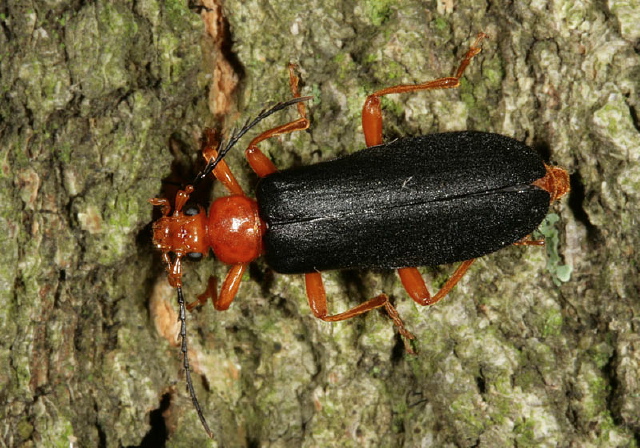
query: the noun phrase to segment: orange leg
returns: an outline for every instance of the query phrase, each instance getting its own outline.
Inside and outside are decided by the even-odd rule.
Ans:
[[[209,297],[211,297],[214,308],[219,311],[227,310],[237,294],[243,275],[248,265],[247,263],[233,265],[230,269],[222,285],[219,296],[217,293],[217,280],[213,275],[209,279],[207,289],[201,294],[197,298],[194,302],[187,304],[187,309],[190,311],[196,307],[205,303]]]
[[[271,160],[261,152],[257,146],[262,141],[275,136],[308,129],[310,123],[306,115],[306,107],[304,103],[300,102],[297,107],[300,118],[272,129],[265,131],[252,140],[244,153],[251,167],[259,177],[264,177],[278,170]],[[294,98],[300,98],[299,86],[299,79],[295,74],[296,65],[289,63],[290,87]]]
[[[214,276],[210,276],[207,288],[202,294],[198,295],[195,301],[186,304],[186,310],[191,311],[195,308],[205,304],[208,299],[211,298],[215,308],[215,303],[217,299],[217,278]]]
[[[245,194],[223,158],[214,169],[213,173],[217,180],[223,184],[231,194],[244,195]],[[204,159],[208,162],[216,158],[218,154],[218,150],[220,143],[218,132],[212,129],[206,129],[204,133],[205,142],[202,152]]]
[[[228,309],[231,303],[234,299],[241,283],[242,277],[248,266],[248,263],[233,265],[229,271],[222,285],[220,293],[218,297],[214,299],[214,308],[220,311]]]
[[[383,294],[376,296],[357,306],[339,314],[332,315],[328,315],[327,301],[325,288],[320,273],[316,272],[305,274],[306,291],[310,308],[315,316],[324,321],[331,322],[342,321],[383,306],[397,327],[400,334],[408,339],[413,339],[416,337],[406,329],[397,312],[391,304],[387,295]],[[408,352],[413,352],[409,346],[405,343]]]
[[[512,245],[519,246],[544,246],[546,241],[542,240],[534,240],[531,235],[529,235],[516,242]]]
[[[440,78],[435,80],[413,85],[398,85],[377,91],[367,97],[364,104],[362,114],[362,122],[364,135],[367,146],[375,146],[383,143],[382,120],[380,97],[391,94],[412,92],[420,90],[431,90],[455,88],[459,87],[460,83],[460,79],[473,57],[480,53],[481,49],[479,46],[481,40],[489,36],[483,33],[479,33],[475,41],[465,56],[453,77]]]
[[[475,259],[471,259],[461,263],[453,274],[436,294],[432,297],[421,274],[415,267],[411,267],[398,269],[398,273],[402,283],[407,292],[414,301],[419,304],[424,306],[434,304],[446,296],[453,287],[457,284],[467,271]]]

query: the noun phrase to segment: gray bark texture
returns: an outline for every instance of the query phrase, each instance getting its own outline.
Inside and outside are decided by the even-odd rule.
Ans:
[[[631,447],[640,445],[640,94],[640,2],[628,1],[525,0],[520,2],[391,0],[300,2],[281,0],[229,0],[190,5],[184,0],[95,1],[0,1],[0,392],[0,446],[7,447],[545,447]],[[186,315],[195,387],[216,439],[207,439],[186,392],[178,339],[176,298],[149,238],[154,213],[148,201],[174,184],[164,181],[197,161],[203,128],[215,127],[228,132],[271,102],[289,99],[287,63],[298,63],[303,94],[310,95],[311,130],[266,141],[261,148],[281,168],[318,162],[363,148],[359,114],[366,94],[398,83],[415,83],[451,75],[479,31],[490,35],[466,72],[460,89],[388,96],[383,100],[386,138],[465,129],[496,132],[522,140],[571,173],[572,193],[554,206],[544,227],[547,247],[510,247],[479,260],[445,300],[427,309],[410,300],[393,272],[333,272],[324,274],[331,312],[341,311],[383,291],[391,295],[407,327],[416,335],[416,356],[407,355],[387,314],[375,311],[342,323],[325,323],[313,317],[305,298],[303,276],[277,276],[260,260],[253,263],[230,310],[217,313],[210,304]],[[205,288],[209,274],[222,278],[229,268],[211,258],[185,268],[185,294],[190,301]],[[243,142],[226,159],[245,190],[251,192],[257,180],[243,159]],[[452,265],[422,270],[433,292],[452,273]],[[272,117],[261,130],[295,118],[295,108]],[[225,194],[222,186],[214,183],[212,195]]]

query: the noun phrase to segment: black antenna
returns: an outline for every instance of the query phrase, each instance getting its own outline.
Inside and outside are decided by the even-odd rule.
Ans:
[[[209,437],[213,439],[213,434],[206,421],[195,392],[192,381],[188,353],[186,326],[186,314],[185,303],[181,287],[179,285],[177,288],[179,308],[179,318],[181,325],[180,331],[181,341],[181,350],[183,354],[183,365],[185,372],[187,387],[194,406],[196,410],[201,423]]]
[[[243,135],[260,122],[272,114],[294,104],[312,99],[311,95],[304,97],[299,97],[283,102],[278,103],[271,107],[262,111],[255,119],[246,121],[243,127],[238,131],[233,131],[228,143],[224,147],[218,154],[216,158],[209,161],[205,167],[195,178],[191,185],[195,185],[207,176],[211,172]],[[180,330],[181,344],[181,349],[183,356],[183,365],[185,373],[187,388],[202,425],[209,437],[213,439],[213,434],[205,418],[194,389],[191,376],[191,372],[188,355],[188,347],[186,327],[186,311],[184,298],[181,286],[177,286],[177,290],[179,309],[179,319],[181,326]],[[224,146],[222,141],[220,147]]]
[[[217,157],[209,161],[203,170],[197,175],[192,183],[194,186],[206,177],[212,171],[244,134],[260,122],[274,113],[294,104],[312,99],[314,97],[308,96],[303,97],[298,97],[284,102],[280,102],[271,107],[260,112],[257,117],[252,120],[247,120],[239,131],[234,130],[228,142],[223,149],[219,151]],[[224,142],[221,141],[220,148],[222,148]]]

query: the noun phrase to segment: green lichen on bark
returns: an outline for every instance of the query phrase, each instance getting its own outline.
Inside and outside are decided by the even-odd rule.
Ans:
[[[263,143],[262,148],[280,167],[305,165],[361,149],[360,112],[366,94],[394,83],[415,83],[452,74],[478,31],[491,35],[466,72],[460,89],[392,96],[384,99],[386,138],[465,128],[497,132],[523,140],[572,173],[574,192],[552,210],[557,214],[558,259],[550,270],[544,249],[512,247],[480,260],[446,300],[431,309],[414,306],[392,273],[329,273],[324,275],[332,311],[342,310],[383,291],[391,294],[406,325],[416,336],[417,357],[405,355],[387,316],[376,312],[342,323],[328,324],[313,318],[306,302],[302,277],[274,275],[261,260],[252,266],[230,311],[216,313],[210,305],[188,316],[197,391],[217,440],[207,442],[184,388],[179,351],[156,333],[148,305],[155,281],[164,275],[143,228],[152,220],[147,199],[158,194],[171,165],[170,137],[181,141],[195,153],[203,126],[213,123],[207,100],[211,69],[200,16],[184,2],[143,0],[138,2],[15,2],[0,9],[0,182],[3,261],[0,265],[0,387],[3,446],[136,446],[162,436],[161,426],[149,427],[150,412],[159,408],[163,395],[172,396],[166,418],[170,446],[530,446],[636,446],[640,436],[639,262],[640,144],[637,115],[640,68],[631,17],[633,1],[610,6],[576,1],[499,3],[394,1],[328,2],[313,7],[297,2],[227,0],[224,6],[241,81],[237,96],[242,119],[256,114],[268,102],[289,98],[286,63],[297,62],[303,83],[302,93],[312,95],[310,130]],[[186,269],[185,282],[188,298],[202,291],[210,273],[223,276],[227,268],[209,260]],[[256,181],[237,150],[227,160],[248,192]],[[434,290],[451,268],[423,269]],[[553,283],[562,264],[573,268],[569,281]],[[269,120],[270,125],[295,115],[287,111]]]

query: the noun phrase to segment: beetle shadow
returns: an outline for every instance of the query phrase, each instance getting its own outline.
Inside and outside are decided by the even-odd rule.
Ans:
[[[201,150],[195,151],[193,147],[182,140],[179,134],[175,133],[170,136],[168,143],[168,148],[173,158],[170,167],[170,171],[168,175],[161,180],[161,187],[157,197],[168,199],[172,208],[175,206],[175,198],[179,190],[184,189],[186,185],[192,184],[197,174],[205,167],[205,162],[201,155]],[[202,206],[206,209],[209,204],[214,181],[213,176],[208,176],[201,180],[189,198],[189,204]],[[153,207],[152,222],[154,222],[162,216],[161,207]],[[200,145],[204,144],[203,138]]]
[[[576,172],[570,175],[570,183],[571,191],[570,191],[567,203],[576,220],[584,225],[587,233],[587,239],[592,242],[599,243],[604,241],[604,238],[598,227],[592,224],[585,210],[583,205],[587,199],[583,182],[579,172]]]
[[[550,147],[547,142],[541,141],[534,141],[531,146],[534,151],[538,153],[548,165],[549,161],[551,155],[551,151]]]
[[[261,293],[264,297],[270,297],[272,294],[272,289],[275,279],[275,274],[273,270],[268,267],[263,263],[259,261],[254,261],[249,264],[249,276],[253,282],[259,285]]]

